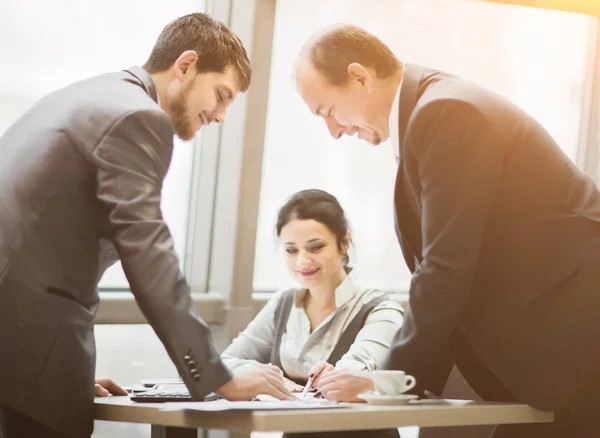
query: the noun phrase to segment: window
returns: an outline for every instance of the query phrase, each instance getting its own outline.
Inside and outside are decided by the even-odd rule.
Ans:
[[[311,114],[296,92],[292,76],[294,61],[302,45],[317,30],[334,23],[353,23],[366,28],[384,40],[401,60],[453,72],[504,95],[531,114],[544,125],[571,159],[576,159],[582,113],[582,103],[591,20],[585,15],[465,0],[307,0],[301,2],[279,0],[277,4],[260,202],[254,277],[254,290],[274,290],[291,284],[274,237],[275,216],[278,208],[290,194],[302,189],[316,187],[327,190],[337,197],[348,214],[353,230],[355,272],[359,281],[366,286],[392,291],[407,291],[410,277],[394,233],[393,210],[393,188],[396,169],[389,141],[376,148],[352,138],[335,141],[330,138],[323,121]]]
[[[205,0],[177,0],[153,3],[151,8],[146,1],[132,0],[124,2],[116,0],[89,2],[79,2],[72,0],[60,0],[49,2],[26,0],[6,2],[0,9],[9,8],[8,13],[0,13],[0,50],[3,68],[0,72],[0,134],[37,100],[47,93],[75,81],[99,74],[143,64],[163,27],[171,20],[187,13],[205,11]],[[181,257],[184,253],[193,149],[199,146],[176,141],[172,165],[165,181],[163,192],[163,212],[174,238],[176,250]],[[129,288],[121,266],[117,264],[108,270],[100,283],[100,287],[119,288]]]

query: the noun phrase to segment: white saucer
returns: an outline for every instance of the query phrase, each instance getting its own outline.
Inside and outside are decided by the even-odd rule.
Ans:
[[[369,404],[376,405],[406,405],[412,400],[418,399],[418,395],[406,394],[402,394],[390,396],[388,395],[381,395],[377,393],[369,392],[365,393],[360,393],[357,397],[364,400]]]

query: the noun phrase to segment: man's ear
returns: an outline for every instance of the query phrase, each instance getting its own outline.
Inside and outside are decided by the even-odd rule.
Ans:
[[[366,87],[370,90],[373,82],[373,78],[369,72],[362,64],[354,62],[348,65],[347,70],[348,75],[351,80],[358,81],[361,85]]]
[[[187,50],[180,55],[174,63],[173,68],[175,77],[180,80],[183,80],[186,75],[195,74],[196,69],[195,66],[198,58],[198,54],[192,50]]]

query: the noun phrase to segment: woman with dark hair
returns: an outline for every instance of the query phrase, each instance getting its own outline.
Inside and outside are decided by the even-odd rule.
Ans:
[[[326,191],[311,189],[295,193],[279,211],[275,232],[282,245],[284,258],[290,274],[301,287],[277,292],[242,333],[231,344],[222,355],[223,362],[233,371],[244,367],[277,366],[290,381],[290,390],[301,390],[311,372],[319,368],[321,376],[330,370],[371,371],[377,368],[386,354],[394,335],[402,323],[402,310],[400,305],[386,296],[382,291],[358,287],[351,280],[348,254],[351,238],[347,218],[337,199]],[[317,433],[328,437],[341,436],[398,437],[397,429],[374,431]]]

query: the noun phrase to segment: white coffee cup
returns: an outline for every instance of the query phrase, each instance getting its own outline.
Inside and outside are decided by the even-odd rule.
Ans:
[[[373,383],[375,391],[381,395],[392,396],[399,395],[411,389],[415,386],[416,382],[415,378],[413,376],[407,375],[402,371],[392,370],[375,370],[369,373]]]

